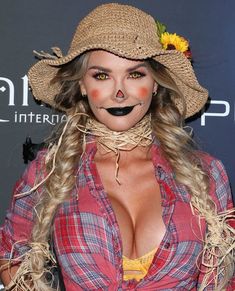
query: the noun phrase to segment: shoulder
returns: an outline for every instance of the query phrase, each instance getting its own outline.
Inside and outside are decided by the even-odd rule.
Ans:
[[[28,164],[28,165],[21,176],[17,181],[15,184],[13,191],[12,207],[14,207],[19,204],[20,205],[24,203],[25,202],[27,202],[27,204],[31,205],[33,204],[35,200],[42,191],[41,187],[37,188],[35,192],[33,189],[38,183],[40,183],[46,175],[46,164],[45,162],[46,158],[47,150],[42,150],[37,153],[37,154],[36,158]]]
[[[202,167],[209,179],[209,193],[216,204],[218,209],[218,212],[224,211],[229,208],[233,207],[230,185],[228,176],[225,168],[222,162],[218,159],[214,157],[207,153],[201,151],[197,151],[197,155],[201,162]]]
[[[201,160],[203,166],[209,166],[214,163],[217,162],[221,163],[221,161],[215,157],[208,153],[203,151],[197,150],[195,152],[197,157]]]
[[[30,162],[23,173],[23,174],[20,180],[24,180],[24,181],[28,186],[33,187],[35,184],[35,182],[44,176],[45,176],[46,168],[46,161],[47,149],[39,150],[34,160]]]
[[[226,170],[221,160],[220,160],[205,152],[199,151],[197,151],[196,154],[197,156],[200,160],[202,167],[210,178],[216,180],[221,179],[221,181],[228,182],[228,176],[226,172]]]
[[[35,213],[34,208],[40,200],[43,192],[43,186],[39,187],[35,187],[45,176],[45,164],[46,150],[41,150],[43,151],[38,152],[36,158],[30,162],[21,176],[17,181],[14,186],[11,201],[10,208],[8,209],[7,220],[12,226],[12,230],[14,227],[14,233],[16,224],[18,229],[20,227],[18,222],[25,223],[25,228],[29,221],[34,221]]]

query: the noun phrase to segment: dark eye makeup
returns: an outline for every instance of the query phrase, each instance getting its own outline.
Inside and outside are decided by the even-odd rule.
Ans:
[[[146,76],[146,74],[142,72],[138,71],[132,71],[134,72],[130,72],[130,78],[136,79],[139,78]]]
[[[92,74],[92,77],[98,80],[105,80],[109,78],[108,74],[104,72],[94,72],[96,73]],[[138,71],[132,71],[134,72],[129,72],[129,78],[134,79],[142,78],[142,77],[146,76],[146,74],[142,72]]]
[[[98,80],[106,80],[108,78],[108,74],[103,72],[97,72],[93,74],[92,73],[92,77]]]

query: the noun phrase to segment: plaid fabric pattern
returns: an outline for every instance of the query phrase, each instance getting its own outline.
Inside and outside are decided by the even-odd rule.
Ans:
[[[206,222],[202,220],[200,229],[197,218],[193,215],[189,204],[190,196],[185,187],[177,184],[170,166],[164,158],[158,145],[154,144],[152,148],[152,157],[156,178],[160,186],[162,198],[163,219],[166,226],[166,232],[154,258],[148,273],[141,281],[137,282],[135,280],[123,281],[122,256],[122,245],[119,227],[110,202],[99,177],[94,161],[94,157],[96,150],[95,143],[90,143],[87,147],[86,154],[81,158],[76,189],[71,195],[71,199],[60,206],[55,217],[53,227],[53,241],[56,254],[61,269],[66,290],[72,291],[83,290],[105,290],[109,291],[132,290],[150,291],[157,290],[198,290],[204,275],[197,267],[197,258],[203,248],[202,240],[206,232]],[[17,199],[13,196],[11,207],[7,214],[5,222],[0,231],[0,258],[9,259],[12,248],[14,249],[13,256],[20,261],[20,257],[28,250],[27,243],[29,239],[35,214],[33,208],[40,197],[40,191]],[[228,179],[225,171],[221,162],[204,153],[199,153],[204,164],[208,171],[210,180],[210,193],[218,208],[218,212],[232,207],[232,202]],[[31,188],[44,167],[44,160],[45,152],[40,152],[37,157],[26,170],[23,176],[16,185],[14,193],[22,192]],[[214,284],[207,286],[206,291],[215,290]],[[234,285],[227,288],[227,290],[235,290]]]

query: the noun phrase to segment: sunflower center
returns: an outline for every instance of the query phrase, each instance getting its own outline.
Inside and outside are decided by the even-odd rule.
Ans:
[[[168,44],[167,46],[167,50],[175,50],[176,49],[175,45],[171,44]]]

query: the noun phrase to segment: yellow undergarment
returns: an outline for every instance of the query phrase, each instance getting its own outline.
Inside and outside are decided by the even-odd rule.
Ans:
[[[152,262],[157,249],[158,248],[153,249],[153,250],[139,258],[134,259],[130,259],[124,256],[123,257],[123,263],[124,279],[125,281],[133,279],[139,281],[146,276],[147,273]]]

